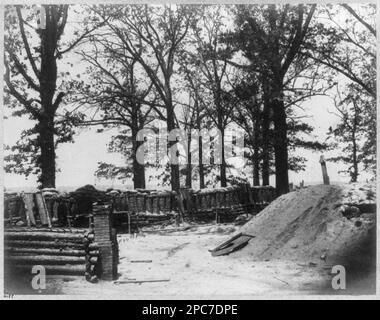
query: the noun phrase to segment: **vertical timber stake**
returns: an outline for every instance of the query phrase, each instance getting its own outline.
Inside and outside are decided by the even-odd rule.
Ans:
[[[330,184],[329,177],[327,173],[327,169],[325,160],[323,155],[322,154],[319,161],[321,165],[323,178],[323,182],[325,185],[329,185]]]

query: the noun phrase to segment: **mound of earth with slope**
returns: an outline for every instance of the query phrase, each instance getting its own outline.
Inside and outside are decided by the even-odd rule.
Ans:
[[[257,260],[272,260],[277,259],[329,265],[341,264],[352,269],[368,270],[374,268],[376,257],[376,219],[375,184],[348,184],[346,185],[319,185],[307,187],[284,195],[278,198],[256,216],[238,230],[253,237],[245,247],[235,252],[230,256]]]

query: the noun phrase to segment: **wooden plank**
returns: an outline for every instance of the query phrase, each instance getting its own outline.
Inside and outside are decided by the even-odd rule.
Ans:
[[[114,284],[124,284],[137,283],[154,282],[167,282],[171,280],[169,279],[143,279],[139,280],[138,279],[134,280],[120,280],[114,281]]]
[[[25,221],[24,216],[25,218],[25,208],[24,203],[21,197],[20,196],[19,200],[16,205],[17,210],[16,215],[22,219],[24,221]]]
[[[216,256],[225,255],[238,250],[247,244],[251,238],[255,237],[247,234],[239,233],[238,234],[234,236],[228,240],[219,245],[214,249],[212,250],[208,250],[211,252],[212,256]]]
[[[4,202],[4,216],[5,218],[9,218],[10,221],[12,221],[13,214],[11,209],[10,211],[10,199],[6,199],[5,197]]]
[[[42,225],[47,225],[47,214],[45,210],[45,206],[43,205],[43,201],[42,196],[40,193],[36,193],[35,197],[36,199],[36,203],[40,219]]]
[[[29,227],[32,225],[36,226],[36,222],[34,217],[34,213],[33,211],[34,207],[33,194],[31,193],[22,193],[21,196],[25,207],[25,211],[27,223],[28,227]]]
[[[211,252],[212,256],[215,256],[226,255],[233,252],[238,250],[245,246],[249,241],[252,237],[250,236],[243,235],[238,238],[232,241],[223,247],[217,250]]]
[[[35,194],[36,199],[37,207],[42,225],[47,225],[50,227],[51,227],[51,223],[49,213],[47,209],[46,202],[41,192]]]
[[[53,204],[53,216],[54,220],[58,221],[58,212],[59,202],[57,201],[56,200]]]
[[[225,246],[229,243],[238,238],[243,234],[241,233],[239,233],[237,234],[231,238],[226,241],[225,241],[219,245],[215,248],[211,250],[209,250],[210,252],[215,251],[219,249],[220,249]]]

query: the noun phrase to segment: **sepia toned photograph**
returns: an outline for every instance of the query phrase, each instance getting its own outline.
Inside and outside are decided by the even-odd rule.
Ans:
[[[283,2],[207,3],[91,2],[15,3],[5,1],[2,7],[2,83],[0,208],[3,215],[3,289],[5,298],[120,299],[234,299],[318,297],[324,299],[376,295],[376,206],[377,102],[376,29],[377,15],[375,2]],[[180,312],[190,314],[235,314],[232,305],[223,305],[221,310],[190,307],[186,310],[155,309],[149,305],[141,314],[176,316]]]

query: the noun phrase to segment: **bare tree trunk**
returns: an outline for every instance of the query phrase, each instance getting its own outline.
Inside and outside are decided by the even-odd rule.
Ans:
[[[202,137],[203,136],[199,135],[198,140],[198,149],[199,173],[200,189],[206,188],[205,187],[204,166],[203,163],[203,144]],[[198,104],[197,105],[197,128],[200,134],[201,127],[201,123],[200,112]]]
[[[191,133],[190,129],[188,133],[187,148],[187,162],[186,181],[186,186],[187,188],[191,188],[192,186],[192,171],[191,152]]]
[[[179,165],[172,162],[171,162],[170,166],[171,170],[170,169],[171,181],[171,187],[173,191],[179,191],[180,187],[180,180]],[[174,116],[174,110],[172,102],[171,102],[166,105],[167,112],[167,124],[169,134],[175,127]],[[176,141],[169,141],[169,150],[173,150],[171,157],[172,161],[176,160],[177,159],[178,151],[176,145]]]
[[[262,185],[264,186],[269,185],[270,160],[269,151],[270,153],[269,128],[270,120],[269,115],[270,107],[268,102],[266,100],[264,107],[262,126],[262,181]]]
[[[140,188],[144,189],[146,188],[145,179],[145,170],[144,165],[139,163],[136,156],[138,148],[145,142],[143,141],[137,141],[136,136],[137,138],[137,131],[138,133],[137,127],[131,129],[132,133],[132,153],[133,165],[132,163],[133,169],[133,180],[134,188]]]
[[[198,138],[199,146],[198,156],[199,158],[199,171],[200,189],[206,188],[205,187],[205,180],[204,173],[203,156],[203,146],[202,137],[200,137]]]
[[[258,151],[258,147],[255,147],[253,157],[253,184],[254,186],[258,186],[260,185],[259,170],[260,172],[259,167],[260,167]]]
[[[221,134],[221,156],[220,173],[220,177],[221,187],[226,187],[227,185],[226,171],[225,152],[225,135],[224,128],[222,127],[220,128]]]
[[[283,99],[282,85],[281,82],[274,93],[276,94],[273,99],[274,129],[274,140],[275,162],[276,186],[277,195],[281,195],[289,192],[288,164],[287,135],[287,131],[286,114]]]
[[[55,188],[56,172],[56,168],[55,159],[56,157],[54,139],[54,121],[48,117],[43,119],[42,119],[38,126],[39,130],[39,136],[38,140],[41,152],[39,156],[38,161],[41,172],[39,179],[42,188]]]
[[[260,168],[260,157],[259,152],[260,146],[259,142],[260,128],[260,122],[257,118],[254,124],[254,144],[253,163],[253,185],[255,186],[259,186],[260,184],[259,174]]]
[[[353,167],[353,172],[351,172],[351,182],[357,182],[358,174],[359,176],[358,167],[357,151],[356,132],[356,127],[354,124],[354,129],[352,132],[353,153],[353,164],[352,169]]]
[[[57,67],[55,53],[57,42],[57,32],[56,23],[53,18],[54,11],[54,7],[46,7],[53,12],[47,15],[46,28],[41,31],[41,67],[39,80],[40,86],[41,112],[39,119],[38,129],[39,135],[38,139],[40,150],[39,162],[41,171],[40,179],[41,187],[44,188],[55,188],[55,181],[56,167],[55,160],[56,156],[55,152],[54,133],[54,117],[57,106],[53,105],[53,100],[56,89],[57,71]]]

